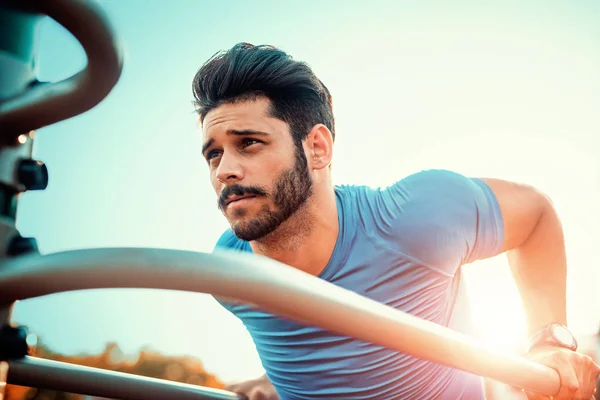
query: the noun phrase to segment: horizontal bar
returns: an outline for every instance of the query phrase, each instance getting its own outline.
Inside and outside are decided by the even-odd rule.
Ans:
[[[8,373],[8,383],[17,385],[30,386],[35,383],[34,387],[87,395],[128,400],[163,400],[167,399],[194,400],[241,400],[246,397],[231,392],[165,380],[112,371],[39,358],[27,356],[20,360],[10,361]]]
[[[97,288],[148,288],[199,292],[242,301],[277,315],[344,335],[379,345],[434,362],[550,396],[556,394],[561,383],[557,371],[516,355],[505,354],[486,347],[463,334],[437,324],[400,311],[268,258],[252,254],[221,250],[212,254],[188,251],[144,248],[106,248],[68,251],[41,256],[32,254],[0,262],[0,304],[9,304],[16,300],[67,291]]]

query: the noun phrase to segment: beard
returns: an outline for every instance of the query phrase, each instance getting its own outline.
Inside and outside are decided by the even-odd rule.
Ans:
[[[225,188],[220,195],[218,205],[222,212],[224,212],[226,199],[231,195],[243,196],[248,195],[259,197],[271,197],[273,202],[273,209],[266,204],[260,209],[256,216],[246,221],[242,221],[231,225],[233,233],[241,240],[250,241],[258,240],[273,232],[299,210],[312,194],[312,187],[313,183],[308,170],[308,164],[303,149],[296,148],[295,155],[295,162],[293,167],[282,172],[279,177],[275,180],[271,194],[265,187],[255,186],[244,186],[235,184]],[[243,217],[248,211],[244,209],[239,209],[235,211],[237,217]]]

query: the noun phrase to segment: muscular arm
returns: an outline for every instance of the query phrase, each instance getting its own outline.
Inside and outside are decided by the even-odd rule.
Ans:
[[[528,331],[531,332],[549,323],[555,322],[566,324],[566,261],[564,237],[561,224],[553,205],[547,197],[532,187],[495,179],[483,179],[490,187],[498,200],[504,223],[504,240],[502,252],[507,252],[510,267],[522,300],[526,315]]]

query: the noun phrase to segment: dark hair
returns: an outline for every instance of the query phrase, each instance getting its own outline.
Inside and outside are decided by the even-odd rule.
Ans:
[[[199,69],[194,78],[192,86],[196,109],[202,122],[209,111],[223,104],[256,99],[265,96],[272,103],[268,114],[287,123],[295,143],[300,145],[314,125],[322,123],[335,135],[331,96],[327,88],[315,75],[306,63],[293,60],[291,56],[281,50],[269,45],[254,45],[247,43],[238,43],[228,50],[216,53]]]

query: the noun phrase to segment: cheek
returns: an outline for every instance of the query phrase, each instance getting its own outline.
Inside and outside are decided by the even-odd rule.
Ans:
[[[216,173],[212,172],[210,174],[210,179],[213,189],[217,195],[220,193],[220,189],[221,183],[216,177]]]

